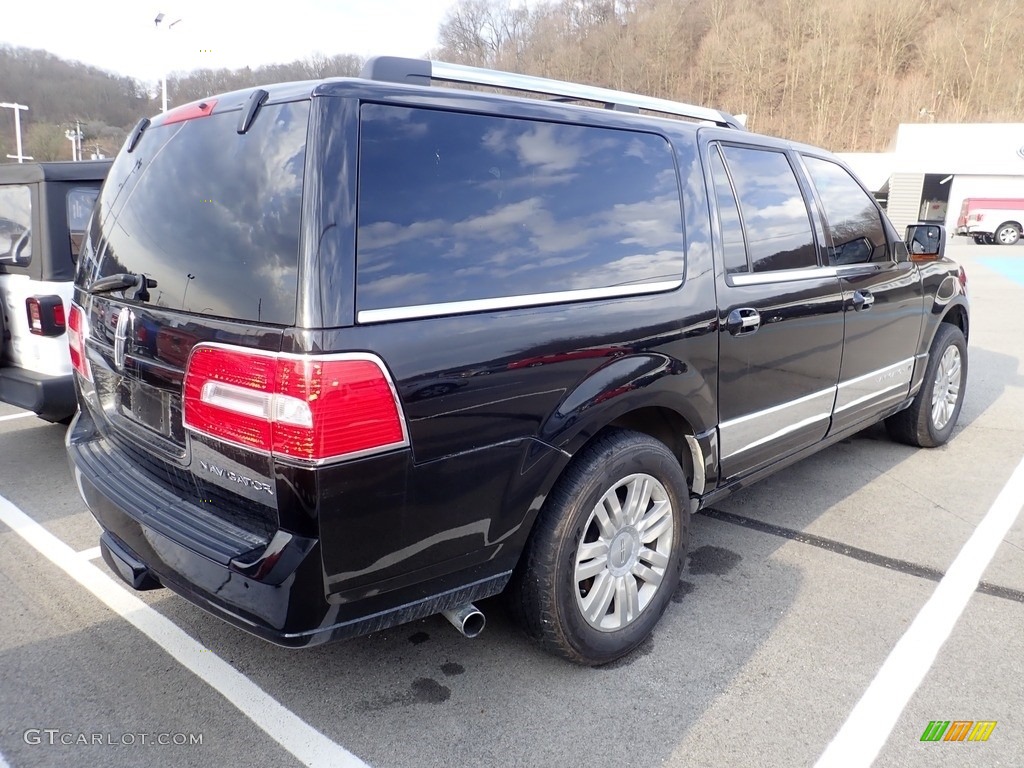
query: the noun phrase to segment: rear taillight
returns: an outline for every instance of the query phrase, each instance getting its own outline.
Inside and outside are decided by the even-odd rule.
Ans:
[[[65,331],[65,315],[63,301],[60,296],[50,295],[48,296],[34,296],[26,299],[26,310],[28,318],[30,332],[35,335],[48,336],[61,336]]]
[[[304,462],[316,463],[379,452],[408,445],[405,423],[392,384],[380,360],[371,355],[359,353],[325,356],[310,356],[260,353],[222,345],[202,344],[192,349],[184,379],[183,420],[188,429],[222,440]]]
[[[85,340],[87,336],[87,321],[83,310],[76,304],[72,303],[68,319],[68,335],[70,356],[73,368],[87,380],[91,380],[91,371],[85,352]]]
[[[959,268],[958,279],[965,294],[967,293],[967,287],[968,279],[964,268],[961,265]]]

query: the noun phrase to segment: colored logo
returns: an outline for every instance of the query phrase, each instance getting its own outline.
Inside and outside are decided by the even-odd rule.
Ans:
[[[921,736],[920,741],[932,742],[945,741],[951,742],[976,741],[987,741],[997,724],[997,721],[930,721]]]

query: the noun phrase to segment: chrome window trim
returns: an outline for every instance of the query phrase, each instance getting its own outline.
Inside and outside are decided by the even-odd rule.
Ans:
[[[368,310],[360,310],[357,314],[357,322],[362,324],[445,316],[476,312],[516,309],[526,307],[597,299],[626,297],[671,291],[682,285],[682,275],[678,279],[637,285],[609,287],[471,300]]]
[[[721,423],[719,429],[722,448],[721,453],[723,460],[728,459],[802,428],[832,417],[837,387],[832,386],[825,389],[755,412]],[[794,408],[801,417],[793,423],[784,418],[776,418],[780,415],[792,413]],[[739,446],[735,448],[729,447],[729,442],[734,442]],[[744,424],[749,425],[744,429],[736,430]],[[755,426],[759,423],[767,425],[761,428]]]
[[[761,285],[804,280],[831,278],[838,278],[843,270],[848,267],[825,266],[788,270],[783,270],[771,272],[731,274],[727,276],[728,281],[735,286]]]
[[[839,384],[835,410],[836,414],[880,397],[897,389],[906,389],[911,384],[916,356],[870,372]],[[884,375],[890,371],[897,375],[888,382],[881,382],[881,386],[869,391],[855,389],[860,385]]]

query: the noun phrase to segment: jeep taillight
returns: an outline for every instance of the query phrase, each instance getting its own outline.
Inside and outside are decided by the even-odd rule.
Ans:
[[[85,340],[87,336],[87,321],[83,309],[76,304],[72,303],[70,309],[67,326],[70,356],[73,368],[87,380],[91,380],[91,371],[85,352]]]
[[[65,315],[63,301],[60,296],[54,295],[34,296],[26,299],[26,311],[29,323],[30,334],[45,336],[61,336],[65,331]]]
[[[324,356],[263,353],[217,344],[200,344],[193,349],[186,368],[183,391],[183,421],[188,429],[221,440],[287,458],[316,463],[389,450],[408,445],[405,423],[394,390],[381,361],[372,355],[357,353]]]

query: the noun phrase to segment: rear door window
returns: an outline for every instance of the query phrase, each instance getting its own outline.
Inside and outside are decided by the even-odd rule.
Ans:
[[[808,210],[795,174],[785,153],[768,149],[723,145],[722,149],[740,204],[749,257],[753,273],[818,267],[818,260]]]
[[[0,265],[7,265],[19,267],[28,267],[32,259],[32,234],[31,230],[32,210],[32,198],[30,186],[25,185],[0,186]]]
[[[672,150],[664,136],[630,131],[365,103],[361,113],[357,255],[357,305],[362,320],[385,318],[363,312],[416,307],[408,316],[665,290],[681,284],[683,272],[683,240],[680,196]]]

